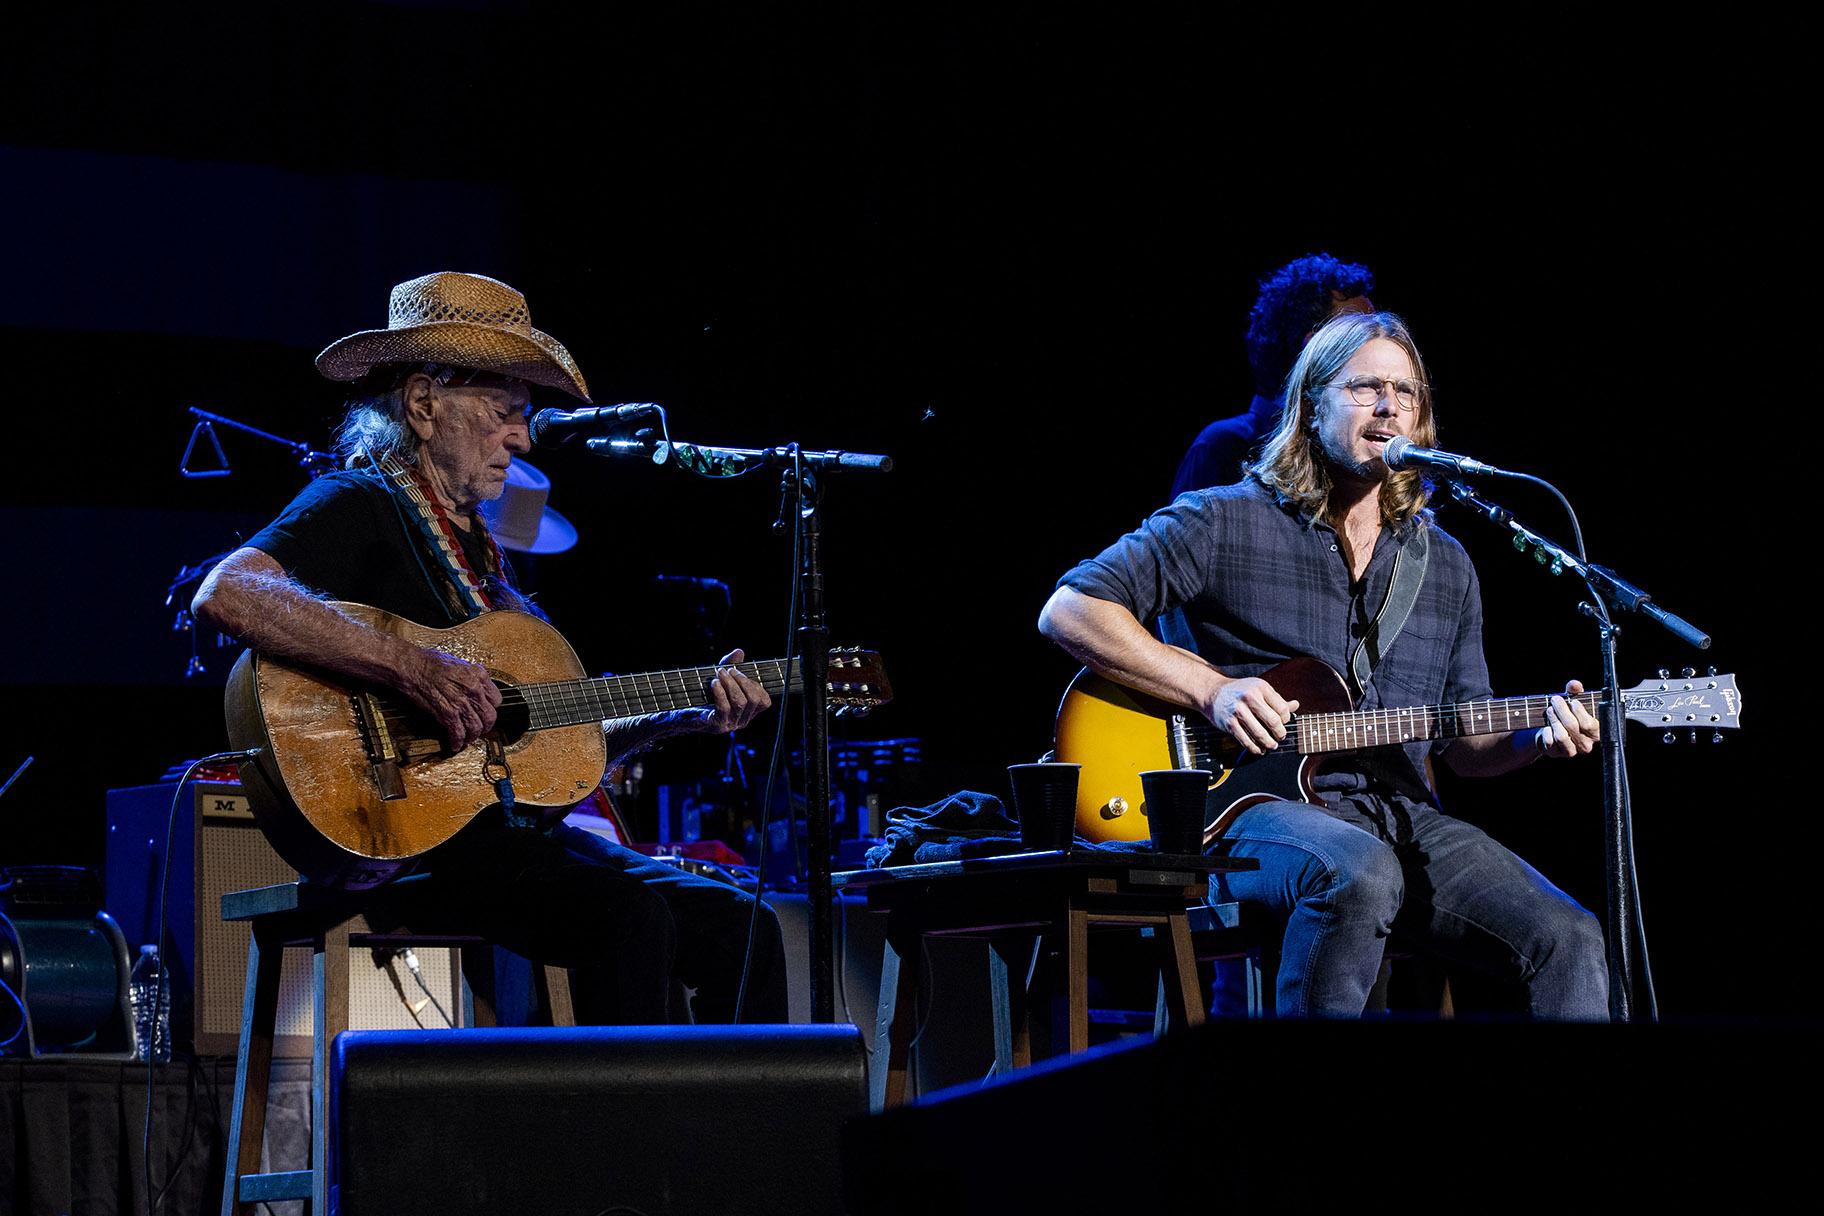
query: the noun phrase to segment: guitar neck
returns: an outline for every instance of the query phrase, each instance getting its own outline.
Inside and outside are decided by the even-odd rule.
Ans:
[[[707,687],[719,669],[709,666],[619,676],[517,685],[515,691],[526,699],[530,728],[536,730],[680,709],[707,707],[714,703]],[[802,691],[802,677],[798,659],[748,662],[737,667],[775,697],[786,691]]]
[[[1384,709],[1295,716],[1288,729],[1288,740],[1300,753],[1313,754],[1397,745],[1414,741],[1494,734],[1538,727],[1546,723],[1551,695],[1530,696],[1398,709]],[[1598,690],[1571,697],[1594,714],[1603,696]]]

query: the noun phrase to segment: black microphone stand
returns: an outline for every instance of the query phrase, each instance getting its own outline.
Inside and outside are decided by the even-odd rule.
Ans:
[[[1599,704],[1605,797],[1605,876],[1607,888],[1606,940],[1608,945],[1610,1015],[1614,1022],[1634,1021],[1635,962],[1638,955],[1645,999],[1645,1021],[1658,1020],[1640,908],[1625,752],[1623,702],[1617,673],[1616,650],[1620,627],[1612,620],[1612,612],[1633,611],[1648,617],[1697,649],[1708,649],[1712,638],[1682,619],[1651,604],[1649,595],[1607,568],[1588,563],[1582,553],[1581,535],[1572,512],[1571,519],[1579,537],[1576,554],[1518,522],[1511,511],[1483,498],[1462,482],[1447,479],[1444,484],[1451,498],[1508,532],[1517,551],[1529,552],[1555,576],[1569,570],[1584,580],[1592,598],[1579,604],[1579,611],[1597,622],[1605,697]],[[1528,474],[1502,473],[1544,485],[1563,501],[1556,488]],[[1692,680],[1696,672],[1686,667],[1683,678]],[[1668,671],[1660,670],[1661,679],[1670,679]]]
[[[829,1023],[835,1020],[828,697],[829,630],[825,611],[819,513],[824,489],[818,474],[891,471],[893,461],[885,455],[802,449],[796,444],[761,449],[733,448],[677,442],[643,432],[623,439],[608,435],[588,439],[586,447],[600,456],[644,458],[655,464],[713,477],[736,476],[764,468],[781,469],[781,512],[776,528],[786,525],[788,511],[798,544],[795,594],[803,609],[798,635],[802,690],[808,866],[810,1003],[812,1022]]]

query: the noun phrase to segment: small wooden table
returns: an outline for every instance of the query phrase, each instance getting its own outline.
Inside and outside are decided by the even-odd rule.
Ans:
[[[888,915],[870,1090],[871,1107],[877,1111],[904,1103],[917,1000],[917,951],[925,934],[988,940],[996,1064],[999,1072],[1031,1064],[1030,1009],[1023,973],[1034,932],[1053,932],[1062,946],[1066,993],[1067,1053],[1088,1048],[1088,938],[1091,925],[1153,926],[1168,1018],[1173,1025],[1201,1025],[1205,1015],[1187,919],[1187,905],[1205,898],[1210,873],[1255,868],[1253,860],[1103,851],[1050,851],[836,873],[832,881],[839,887],[866,892],[870,910]]]

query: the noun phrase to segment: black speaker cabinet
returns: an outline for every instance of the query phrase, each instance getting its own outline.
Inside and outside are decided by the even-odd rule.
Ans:
[[[1158,1040],[1114,1044],[850,1123],[845,1130],[846,1199],[855,1216],[1003,1216],[1011,1212],[1346,1211],[1761,1211],[1790,1206],[1816,1188],[1816,1123],[1809,1115],[1821,1078],[1817,1024],[1623,1025],[1284,1020],[1214,1022]]]
[[[344,1216],[524,1212],[550,1216],[777,1213],[799,1216],[840,1212],[840,1127],[867,1108],[864,1046],[857,1028],[847,1024],[417,1031],[350,1031],[339,1037],[332,1057],[333,1210]]]

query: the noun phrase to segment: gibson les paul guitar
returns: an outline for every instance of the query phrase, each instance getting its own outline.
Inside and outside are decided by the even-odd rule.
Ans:
[[[336,607],[376,628],[481,665],[491,672],[503,698],[490,734],[451,754],[434,719],[390,691],[364,687],[249,651],[235,665],[226,690],[228,733],[235,748],[261,748],[258,758],[241,766],[242,781],[257,821],[279,855],[310,880],[356,890],[385,883],[419,855],[450,838],[500,797],[498,782],[508,777],[518,811],[557,814],[588,796],[602,778],[607,756],[600,720],[709,705],[713,666],[590,679],[566,640],[550,624],[520,612],[490,612],[446,630],[424,627],[369,606],[344,602]],[[892,699],[878,653],[838,649],[829,653],[828,701],[837,710],[865,712]],[[773,696],[803,687],[799,663],[773,659],[739,666]]]
[[[1544,725],[1550,695],[1396,709],[1356,710],[1342,677],[1319,659],[1301,658],[1283,663],[1261,674],[1282,696],[1300,703],[1277,750],[1257,757],[1195,713],[1127,689],[1086,670],[1073,679],[1060,705],[1055,734],[1056,759],[1082,765],[1076,812],[1076,832],[1094,841],[1141,840],[1150,835],[1138,773],[1149,769],[1196,768],[1213,772],[1204,839],[1209,844],[1247,806],[1273,799],[1317,801],[1312,782],[1327,760],[1339,753],[1400,745],[1411,741],[1500,733]],[[1732,674],[1650,680],[1620,693],[1625,718],[1661,727],[1715,730],[1738,728],[1741,699]],[[1607,694],[1599,690],[1575,698],[1594,713]]]

